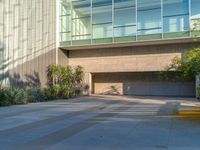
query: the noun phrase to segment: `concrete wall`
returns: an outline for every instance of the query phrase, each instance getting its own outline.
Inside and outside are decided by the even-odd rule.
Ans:
[[[161,80],[159,76],[159,72],[143,72],[141,73],[99,73],[93,74],[93,93],[98,94],[103,94],[124,95],[130,95],[151,96],[175,96],[194,97],[195,95],[195,81],[181,81],[170,79],[172,80]]]
[[[164,70],[175,56],[180,56],[181,58],[182,53],[192,48],[193,47],[198,46],[195,44],[175,44],[171,45],[166,45],[144,46],[129,47],[115,48],[108,48],[85,50],[73,50],[69,52],[69,64],[72,65],[82,65],[87,73],[94,72],[92,73],[103,72],[131,72],[154,71],[159,71]]]
[[[56,63],[56,0],[0,0],[0,66],[0,80],[6,85],[12,82],[12,84],[22,85],[27,80],[40,82],[41,86],[44,86],[46,83],[46,69],[49,64]]]
[[[141,46],[137,46],[117,48],[107,48],[84,50],[73,50],[69,51],[69,64],[73,66],[80,65],[84,67],[86,73],[85,78],[85,82],[89,84],[93,89],[94,93],[104,93],[105,91],[109,91],[110,87],[115,86],[117,94],[144,95],[150,95],[187,96],[195,96],[195,81],[187,82],[178,81],[176,82],[165,82],[157,80],[149,79],[145,82],[144,79],[137,80],[137,78],[124,76],[124,74],[112,82],[111,83],[111,79],[107,78],[108,73],[113,73],[112,77],[118,74],[114,73],[125,73],[130,72],[134,73],[141,72],[158,72],[164,70],[170,63],[172,59],[176,56],[181,57],[183,53],[195,47],[199,46],[198,44],[190,43],[183,44],[173,44],[161,45]],[[91,74],[100,73],[107,73],[103,76],[100,77],[102,78],[98,80],[91,78]],[[125,87],[129,87],[132,91],[125,90]],[[123,81],[120,81],[121,78],[128,78]],[[93,79],[93,84],[91,84],[91,79]],[[144,92],[139,94],[139,91]],[[149,89],[153,88],[153,90]]]

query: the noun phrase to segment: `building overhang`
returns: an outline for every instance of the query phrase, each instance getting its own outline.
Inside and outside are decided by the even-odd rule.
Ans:
[[[93,45],[89,45],[73,46],[62,46],[58,47],[61,49],[68,50],[77,50],[94,49],[107,48],[111,48],[128,47],[142,46],[159,45],[174,44],[178,44],[195,43],[200,43],[200,37],[196,37],[194,38],[186,38],[166,39],[157,40],[139,41],[130,42],[122,43],[103,44]]]

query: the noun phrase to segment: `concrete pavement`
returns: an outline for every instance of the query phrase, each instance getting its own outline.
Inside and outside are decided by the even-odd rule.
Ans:
[[[195,101],[194,99],[178,98],[150,97],[136,97],[114,96],[92,96],[90,97],[85,97],[68,100],[61,100],[49,102],[15,106],[0,108],[0,150],[200,150],[200,120],[199,110],[200,103]],[[188,110],[195,110],[192,113]]]

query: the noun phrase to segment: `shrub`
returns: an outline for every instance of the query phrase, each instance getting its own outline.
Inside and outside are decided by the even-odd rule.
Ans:
[[[51,86],[45,89],[44,88],[44,93],[47,99],[49,100],[56,99],[60,97],[61,89],[60,85],[56,84],[56,85]]]
[[[45,92],[48,98],[48,99],[63,98],[67,98],[78,95],[81,93],[81,88],[84,74],[83,69],[81,66],[78,66],[73,68],[70,66],[65,67],[63,66],[53,64],[48,67],[48,74],[47,72],[49,84],[47,85],[49,86],[48,89],[45,89]]]
[[[81,87],[75,87],[73,90],[73,94],[76,96],[81,94],[81,91],[82,93]]]
[[[66,84],[61,86],[61,91],[60,91],[62,99],[63,98],[67,98],[72,97],[73,93],[72,87],[69,85]]]
[[[9,105],[9,102],[6,100],[5,95],[5,89],[1,87],[0,88],[0,106],[5,106]]]
[[[54,98],[51,92],[51,88],[45,88],[44,91],[45,97],[46,95],[47,100],[52,100],[56,98],[55,96]]]
[[[46,96],[44,91],[40,89],[36,88],[34,89],[29,89],[27,90],[28,100],[30,102],[39,102],[46,101],[47,100],[47,96]]]
[[[162,72],[162,75],[163,73],[165,77],[169,77],[170,79],[169,72],[171,71],[176,73],[176,77],[187,80],[194,79],[196,75],[198,75],[200,72],[200,48],[195,48],[191,50],[185,53],[184,53],[182,58],[177,57],[173,58],[170,65],[166,68],[165,72]]]
[[[28,103],[27,94],[25,90],[24,89],[14,88],[7,88],[4,90],[5,100],[7,101],[6,104],[8,105],[23,104],[24,104]]]

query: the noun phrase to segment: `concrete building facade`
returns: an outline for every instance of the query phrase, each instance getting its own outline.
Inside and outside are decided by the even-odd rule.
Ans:
[[[30,0],[0,0],[0,28],[1,78],[2,84],[18,85],[21,86],[28,81],[33,80],[38,82],[41,87],[46,86],[46,72],[47,66],[54,63],[64,65],[69,65],[73,66],[80,65],[84,67],[85,75],[85,82],[90,85],[91,93],[102,94],[146,95],[165,96],[195,96],[195,79],[192,81],[178,81],[174,79],[166,81],[160,79],[159,72],[164,70],[175,56],[181,57],[183,53],[195,47],[199,46],[198,41],[194,41],[193,37],[199,36],[196,30],[191,30],[200,18],[200,4],[199,0],[152,0],[150,4],[148,0]]]

